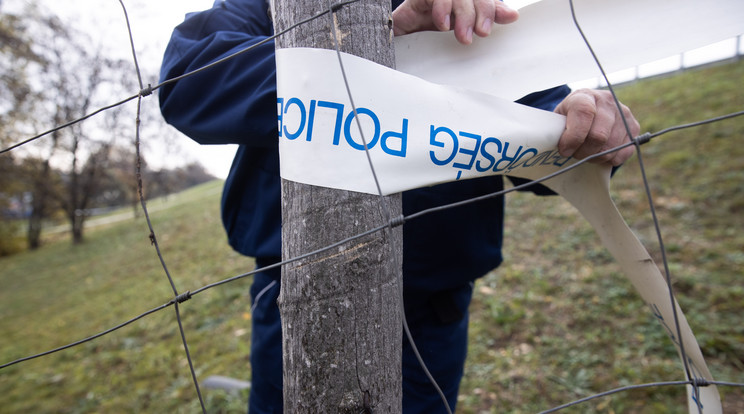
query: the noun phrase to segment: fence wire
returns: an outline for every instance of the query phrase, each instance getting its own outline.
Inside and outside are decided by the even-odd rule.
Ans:
[[[175,78],[165,80],[158,84],[144,86],[127,10],[123,0],[119,0],[127,27],[131,50],[140,90],[135,94],[41,133],[0,150],[0,154],[7,153],[66,128],[89,119],[101,113],[136,100],[135,139],[137,186],[140,203],[150,232],[149,239],[154,248],[163,271],[171,287],[173,299],[101,332],[60,347],[0,364],[0,370],[8,367],[70,349],[95,340],[141,320],[153,314],[173,306],[193,385],[203,413],[207,412],[200,388],[182,321],[179,305],[201,293],[253,275],[257,273],[309,258],[390,228],[399,226],[423,216],[523,190],[553,178],[585,163],[630,146],[635,147],[651,214],[663,263],[664,273],[669,289],[670,300],[674,303],[675,296],[660,227],[642,157],[641,145],[648,143],[654,138],[679,130],[722,121],[744,115],[744,110],[698,121],[669,127],[653,133],[647,132],[622,145],[586,158],[556,172],[536,180],[479,197],[415,212],[406,216],[391,217],[387,210],[383,216],[388,221],[359,234],[354,235],[314,251],[206,285],[192,291],[179,292],[164,258],[151,220],[143,190],[142,167],[142,155],[140,151],[141,100],[164,86],[221,64],[271,41],[300,26],[338,10],[360,0],[351,0],[333,3],[329,0],[329,8],[300,21],[262,41],[203,67]],[[744,388],[744,383],[720,381],[705,381],[693,378],[687,365],[687,357],[683,346],[681,350],[687,380],[659,382],[631,385],[606,391],[557,406],[542,413],[552,413],[606,396],[643,388],[662,387],[675,387],[691,385],[695,388],[711,384]],[[572,16],[576,29],[580,33],[593,57],[618,107],[628,136],[632,135],[613,87],[592,49],[590,41],[584,34],[574,12],[573,0],[569,0]],[[674,305],[675,328],[679,338],[680,329]],[[353,91],[344,78],[349,98],[353,100]],[[415,346],[405,323],[404,315],[404,326],[409,340]],[[370,157],[367,158],[374,174],[374,166]],[[444,407],[449,411],[449,407],[442,394]],[[364,133],[358,123],[359,130],[364,141]],[[344,74],[343,63],[339,57],[339,63]],[[419,356],[422,368],[426,368]],[[379,191],[376,174],[374,178]],[[336,50],[340,53],[337,41]],[[430,375],[430,380],[436,385]]]

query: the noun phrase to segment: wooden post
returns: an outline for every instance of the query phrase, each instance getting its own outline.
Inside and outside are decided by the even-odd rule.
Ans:
[[[286,413],[401,413],[401,307],[402,228],[380,232],[325,253],[283,267],[279,302],[283,337],[284,409]],[[392,218],[401,214],[401,196],[383,197],[311,186],[288,181],[282,181],[282,254],[285,259],[312,251],[387,222],[382,203],[386,203]],[[394,66],[390,4],[388,0],[364,0],[339,7],[331,16],[327,15],[295,29],[276,40],[276,47],[309,47],[335,49],[335,44],[331,30],[335,30],[342,50],[390,67]],[[273,0],[273,19],[276,32],[330,7],[329,0]]]

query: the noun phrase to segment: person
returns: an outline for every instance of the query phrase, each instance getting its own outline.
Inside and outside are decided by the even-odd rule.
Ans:
[[[230,245],[243,255],[254,257],[258,268],[280,261],[281,249],[280,231],[281,219],[274,43],[269,41],[204,73],[163,86],[159,92],[161,112],[167,122],[201,144],[239,144],[222,196],[222,217]],[[468,312],[475,280],[501,264],[504,198],[491,199],[419,218],[404,225],[403,267],[404,309],[411,331],[424,360],[454,409],[466,359]],[[218,0],[210,10],[190,14],[173,32],[161,69],[161,80],[171,79],[263,41],[274,32],[265,0]],[[612,98],[605,92],[590,90],[571,91],[566,85],[530,94],[517,102],[567,115],[567,124],[558,146],[562,155],[582,158],[629,140]],[[257,272],[251,287],[252,313],[250,414],[282,412],[282,362],[280,317],[276,302],[279,292],[280,270]],[[495,0],[392,0],[395,36],[422,30],[452,30],[460,43],[469,44],[475,36],[488,36],[493,24],[507,24],[519,18],[517,12]],[[503,190],[501,175],[445,184],[404,192],[403,214]],[[408,342],[403,340],[403,409],[405,413],[433,413],[445,411],[442,401],[420,367]],[[602,157],[598,161],[620,166],[633,152],[631,148]],[[640,127],[624,105],[622,109],[635,136]],[[535,186],[534,193],[545,194],[548,190]]]

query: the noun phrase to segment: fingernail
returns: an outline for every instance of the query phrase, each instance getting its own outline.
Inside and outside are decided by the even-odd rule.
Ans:
[[[466,34],[466,39],[468,44],[472,43],[473,34],[473,30],[471,26],[467,31]]]
[[[450,15],[446,15],[445,18],[444,22],[445,30],[450,30]]]
[[[487,34],[487,35],[491,33],[491,29],[493,24],[492,20],[490,18],[486,18],[483,23],[482,26],[482,31]]]

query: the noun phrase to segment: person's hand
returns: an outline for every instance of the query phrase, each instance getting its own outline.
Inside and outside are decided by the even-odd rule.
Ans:
[[[571,93],[556,107],[555,112],[566,116],[566,126],[558,145],[558,150],[562,156],[571,156],[578,159],[582,159],[594,154],[616,147],[629,141],[625,126],[610,91],[581,89]],[[591,162],[600,163],[608,163],[617,167],[631,157],[634,151],[634,147],[630,146],[623,149],[598,158]],[[637,136],[641,127],[627,106],[621,104],[621,108],[633,137]]]
[[[497,0],[405,0],[400,6],[393,11],[393,27],[395,36],[421,31],[431,30],[448,31],[454,29],[455,36],[461,44],[471,44],[474,33],[479,36],[484,37],[489,35],[493,24],[507,24],[518,20],[518,12]]]

